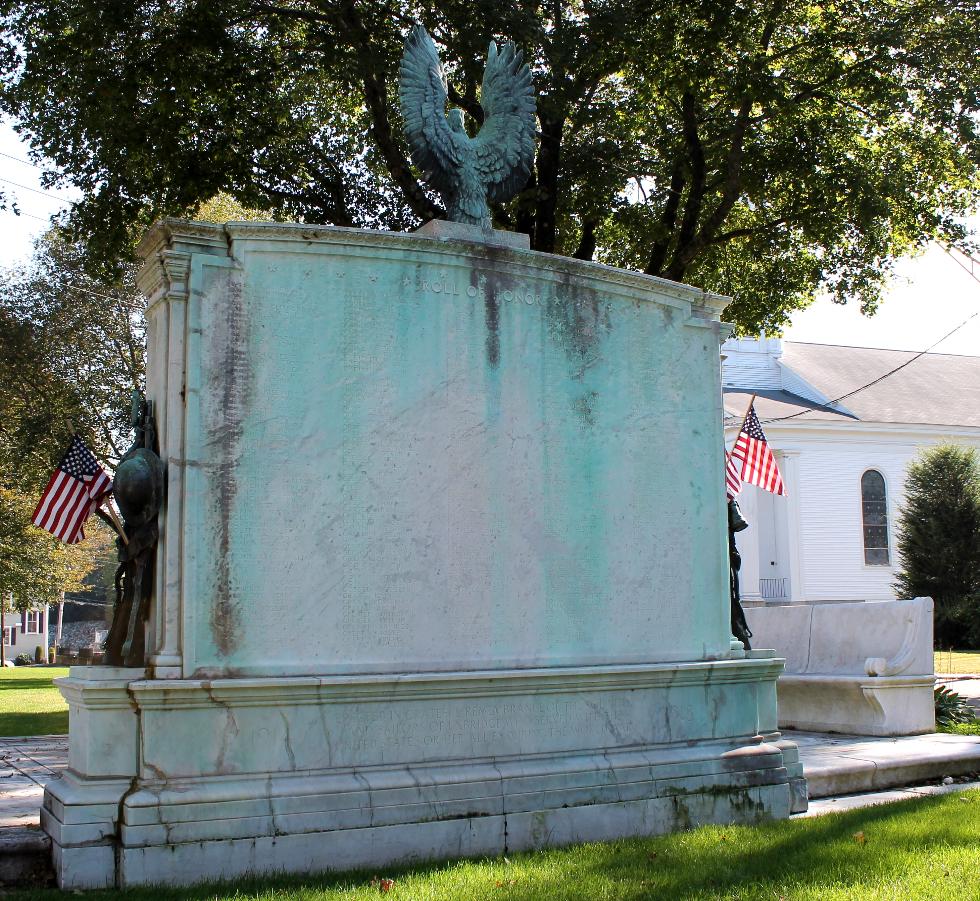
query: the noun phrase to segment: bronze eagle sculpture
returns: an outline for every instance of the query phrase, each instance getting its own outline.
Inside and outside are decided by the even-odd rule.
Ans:
[[[509,200],[526,185],[534,159],[535,99],[529,68],[511,41],[499,49],[490,41],[480,100],[485,119],[477,135],[471,139],[464,129],[463,110],[454,107],[446,116],[447,84],[435,45],[423,26],[415,26],[407,37],[400,67],[399,99],[412,159],[444,200],[450,220],[491,229],[489,203]]]

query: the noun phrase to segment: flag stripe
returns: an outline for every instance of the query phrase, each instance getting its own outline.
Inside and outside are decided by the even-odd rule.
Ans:
[[[55,534],[69,531],[80,509],[85,509],[91,501],[83,487],[74,484],[66,489],[64,493],[64,501],[59,510],[50,530]]]
[[[46,488],[32,516],[32,522],[36,525],[40,526],[53,497],[52,492],[55,483],[61,474],[61,470],[57,470],[52,475]]]
[[[99,465],[94,455],[76,435],[51,478],[32,516],[32,523],[47,530],[64,542],[70,544],[76,543],[84,538],[84,524],[99,503],[112,489],[111,479]]]
[[[63,530],[67,535],[75,535],[91,511],[92,501],[90,497],[86,494],[79,495],[78,501],[67,516]]]
[[[731,453],[729,463],[734,462],[742,483],[753,484],[775,494],[785,495],[785,487],[774,455],[764,435],[753,405],[749,410]]]
[[[50,504],[44,519],[43,527],[51,532],[65,505],[69,500],[75,489],[75,480],[59,469],[57,473]]]
[[[66,513],[75,507],[80,496],[85,494],[82,487],[78,485],[77,481],[62,473],[62,477],[60,481],[54,503],[48,513],[46,528],[53,532],[57,533],[59,524],[63,522]]]
[[[732,454],[726,453],[726,493],[729,499],[734,499],[739,493],[741,489],[741,480],[739,467]]]

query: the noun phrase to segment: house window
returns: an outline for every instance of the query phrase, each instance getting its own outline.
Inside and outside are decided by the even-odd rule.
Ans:
[[[12,645],[12,628],[8,627],[4,627],[3,632],[2,639],[3,645],[8,647]]]
[[[889,565],[887,506],[885,481],[881,473],[875,470],[868,470],[863,474],[861,482],[864,552],[866,565]]]
[[[40,633],[40,615],[39,611],[28,611],[26,621],[26,633]]]

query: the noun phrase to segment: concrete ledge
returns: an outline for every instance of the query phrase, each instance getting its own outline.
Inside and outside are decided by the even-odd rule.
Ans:
[[[980,737],[938,734],[903,737],[898,739],[831,736],[794,731],[785,735],[797,744],[807,782],[810,799],[874,791],[925,782],[948,776],[960,776],[980,772]]]
[[[415,234],[440,240],[470,241],[482,244],[495,245],[525,250],[530,248],[530,237],[523,233],[491,229],[485,230],[479,226],[441,220],[430,220],[414,232]]]

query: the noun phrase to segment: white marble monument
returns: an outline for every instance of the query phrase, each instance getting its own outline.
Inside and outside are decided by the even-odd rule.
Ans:
[[[719,353],[725,299],[682,285],[487,240],[455,240],[452,226],[406,234],[254,223],[219,225],[165,221],[142,244],[149,323],[149,386],[168,475],[155,589],[147,630],[148,670],[75,668],[61,686],[71,708],[71,759],[66,777],[49,785],[43,815],[62,887],[189,883],[250,873],[364,867],[659,832],[698,823],[781,817],[805,800],[796,749],[777,733],[775,681],[783,662],[765,650],[747,655],[730,636]]]

